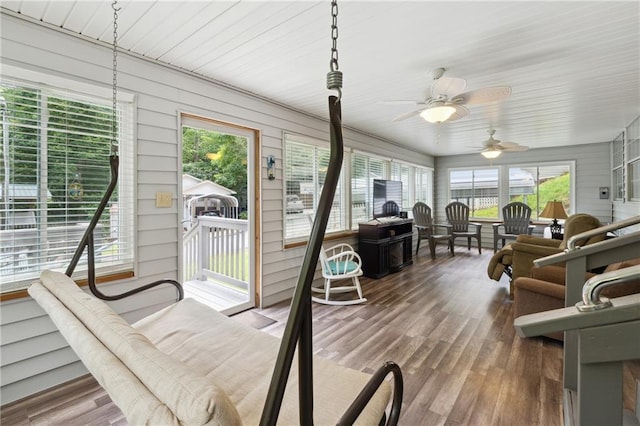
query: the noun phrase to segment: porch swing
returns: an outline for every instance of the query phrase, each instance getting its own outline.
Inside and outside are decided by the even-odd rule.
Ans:
[[[397,424],[402,403],[403,383],[400,367],[393,362],[387,362],[372,375],[349,369],[329,360],[313,356],[311,287],[343,160],[343,144],[341,122],[342,73],[338,69],[337,35],[337,0],[332,0],[332,54],[326,87],[338,91],[338,96],[329,96],[330,136],[330,157],[327,175],[292,300],[284,334],[281,340],[229,318],[184,296],[181,284],[174,280],[160,280],[118,295],[105,295],[96,288],[93,231],[117,184],[119,162],[116,142],[117,38],[117,1],[113,1],[114,19],[113,61],[113,120],[110,162],[111,181],[65,273],[43,271],[41,279],[30,286],[29,293],[42,306],[85,365],[121,409],[131,424],[215,424],[224,425],[247,424],[274,425],[279,421],[287,424],[297,421],[302,425],[323,424]],[[131,326],[101,300],[118,300],[163,284],[176,286],[179,301],[139,321]],[[88,281],[92,296],[81,290],[70,278],[85,248],[88,252]],[[286,390],[298,379],[297,404]],[[271,381],[261,386],[261,378],[268,373],[266,369],[271,369]],[[260,391],[267,389],[262,410],[255,413],[262,398]],[[297,347],[297,374],[292,368]],[[393,379],[393,390],[386,378],[390,374]],[[237,360],[243,355],[254,358]],[[314,419],[314,405],[319,408]],[[318,398],[314,404],[314,390]]]

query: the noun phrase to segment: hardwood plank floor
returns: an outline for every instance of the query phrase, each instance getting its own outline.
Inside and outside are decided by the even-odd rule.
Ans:
[[[401,365],[405,384],[401,425],[562,425],[562,344],[547,338],[522,339],[516,336],[513,326],[513,311],[506,278],[498,283],[487,278],[486,268],[492,253],[481,254],[456,246],[456,257],[449,257],[444,246],[438,246],[437,259],[431,260],[425,248],[414,260],[414,264],[402,271],[377,280],[362,278],[362,285],[367,304],[344,306],[313,305],[314,350],[316,354],[361,371],[372,372],[389,359]],[[1,425],[127,425],[126,419],[92,377],[86,377],[1,408]],[[287,302],[263,310],[256,309],[236,315],[236,319],[276,336],[282,336],[289,306]],[[625,408],[634,409],[634,378],[640,378],[640,362],[625,365]]]

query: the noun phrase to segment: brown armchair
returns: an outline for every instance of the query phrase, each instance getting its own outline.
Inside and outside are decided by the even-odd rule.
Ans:
[[[600,220],[590,215],[581,213],[572,215],[565,221],[565,231],[563,240],[557,240],[525,235],[519,235],[515,241],[498,251],[491,259],[487,271],[490,278],[499,281],[503,272],[511,278],[510,287],[510,293],[513,298],[513,281],[520,277],[529,277],[534,260],[564,251],[569,238],[575,235],[601,226]],[[605,237],[604,233],[579,242],[579,246],[602,241]]]
[[[520,235],[511,245],[513,251],[512,258],[512,280],[522,277],[528,277],[533,266],[533,260],[561,252],[565,249],[569,238],[577,234],[602,226],[598,219],[593,216],[586,214],[575,214],[566,219],[565,224],[565,230],[563,240],[557,240],[525,235]],[[578,243],[579,246],[590,244],[604,240],[606,233],[603,233]]]
[[[566,271],[564,267],[553,265],[531,268],[531,277],[520,277],[514,281],[514,318],[525,315],[539,312],[563,308],[565,307],[565,275]],[[619,285],[605,288],[601,295],[608,298],[614,298],[636,293],[640,293],[640,281],[633,281]],[[604,272],[612,271],[640,264],[640,257],[608,265]],[[563,341],[563,332],[549,333],[547,337]],[[586,273],[585,281],[595,275],[591,273]]]

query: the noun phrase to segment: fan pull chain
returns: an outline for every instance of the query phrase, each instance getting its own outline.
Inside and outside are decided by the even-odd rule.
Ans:
[[[118,37],[117,30],[118,26],[117,22],[118,18],[118,12],[121,9],[117,7],[117,0],[114,0],[112,4],[113,14],[113,43],[112,50],[113,54],[112,69],[113,76],[112,89],[112,127],[111,150],[111,156],[118,156],[117,131],[117,35]]]
[[[332,15],[331,36],[332,42],[330,66],[330,71],[327,75],[327,88],[337,90],[338,94],[336,102],[340,102],[342,95],[342,90],[343,75],[341,71],[339,71],[338,56],[337,44],[338,32],[337,21],[338,9],[337,0],[332,0]]]

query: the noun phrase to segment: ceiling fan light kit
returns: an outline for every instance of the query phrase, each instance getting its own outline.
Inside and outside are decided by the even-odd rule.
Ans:
[[[450,106],[443,105],[441,106],[435,106],[427,109],[421,112],[420,115],[422,118],[431,123],[441,123],[449,119],[456,110],[454,107]]]
[[[481,155],[488,159],[494,159],[501,155],[502,151],[509,152],[518,152],[527,151],[529,147],[510,142],[506,142],[494,139],[495,129],[490,129],[486,132],[489,134],[489,138],[483,143],[484,148],[480,151]]]
[[[484,157],[488,159],[494,159],[501,155],[501,151],[498,149],[488,149],[483,151],[482,150],[481,155]]]
[[[454,121],[469,115],[469,111],[464,105],[477,105],[500,101],[509,97],[512,89],[508,86],[486,87],[465,92],[466,80],[454,77],[443,77],[445,68],[435,68],[430,74],[433,81],[429,90],[431,94],[426,99],[414,100],[382,101],[388,103],[407,103],[421,106],[418,109],[404,113],[394,118],[395,123],[419,115],[428,122],[436,124],[448,121]]]

